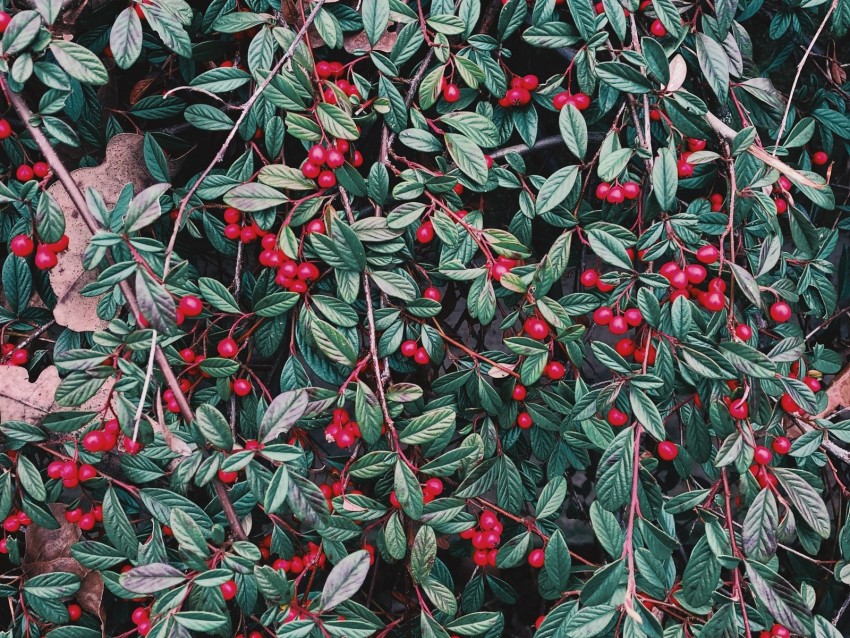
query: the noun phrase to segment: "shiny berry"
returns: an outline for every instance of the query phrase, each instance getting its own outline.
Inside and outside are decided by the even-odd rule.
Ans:
[[[10,241],[10,248],[12,253],[19,257],[25,258],[30,256],[34,249],[34,243],[30,237],[24,234],[18,234]]]
[[[525,333],[531,338],[537,340],[543,340],[549,335],[549,327],[545,321],[535,317],[530,317],[525,320],[523,328]]]
[[[663,441],[658,444],[657,452],[659,457],[660,458],[665,461],[673,461],[678,455],[679,451],[677,446],[672,441]]]
[[[787,303],[780,301],[776,301],[770,308],[770,315],[773,320],[778,323],[782,323],[786,322],[791,318],[792,312],[790,307]]]
[[[774,452],[779,455],[785,455],[791,450],[792,444],[791,440],[787,437],[781,436],[773,440],[771,447]]]

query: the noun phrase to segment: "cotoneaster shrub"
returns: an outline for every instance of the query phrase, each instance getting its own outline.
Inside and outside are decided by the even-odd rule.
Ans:
[[[7,4],[0,16],[2,310],[0,314],[0,497],[3,637],[50,638],[229,636],[250,637],[478,636],[727,638],[847,635],[850,527],[846,524],[850,421],[842,421],[843,368],[850,292],[846,249],[848,170],[848,0],[682,2],[670,0],[462,0],[329,2],[240,0],[73,3],[37,0]]]

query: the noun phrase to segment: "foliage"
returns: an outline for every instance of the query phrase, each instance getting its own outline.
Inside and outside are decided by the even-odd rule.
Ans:
[[[850,291],[844,219],[850,127],[846,73],[850,2],[729,0],[693,4],[668,0],[465,0],[332,2],[293,0],[146,0],[125,5],[35,0],[0,13],[0,82],[8,103],[0,124],[2,304],[0,311],[0,503],[3,592],[11,609],[2,636],[328,636],[762,637],[845,635],[850,534],[846,514],[850,421],[840,420],[840,373]]]

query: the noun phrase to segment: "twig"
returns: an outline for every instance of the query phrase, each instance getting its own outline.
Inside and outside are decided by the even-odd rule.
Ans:
[[[144,381],[134,419],[134,424],[132,440],[135,443],[137,439],[140,421],[144,410],[144,406],[153,372],[155,354],[157,345],[157,331],[153,328],[149,354]]]
[[[811,180],[796,170],[767,152],[762,148],[752,144],[747,150],[752,155],[766,164],[789,176],[794,181],[816,189],[821,190],[827,187],[823,184],[819,184]],[[715,131],[730,141],[736,136],[737,132],[719,119],[712,112],[707,112],[705,116],[708,123]]]
[[[177,236],[182,223],[184,214],[189,202],[213,169],[224,157],[226,150],[236,135],[240,126],[248,115],[252,106],[285,63],[290,59],[324,4],[325,0],[316,0],[314,8],[296,35],[292,43],[268,74],[241,108],[241,112],[222,145],[210,163],[195,182],[181,201],[174,227],[166,251],[163,272],[163,278],[167,275]]]
[[[838,0],[833,0],[820,25],[814,35],[797,67],[796,73],[788,96],[785,110],[776,136],[776,140],[773,151],[771,155],[775,157],[780,145],[781,139],[785,129],[794,94],[804,66],[819,37],[833,12],[837,9],[838,4]]]
[[[37,328],[23,340],[16,345],[17,349],[24,349],[32,343],[42,334],[56,324],[56,320],[52,320]]]

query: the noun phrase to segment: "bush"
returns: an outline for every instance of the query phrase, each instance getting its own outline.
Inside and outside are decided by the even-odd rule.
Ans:
[[[847,635],[850,529],[846,519],[850,421],[841,421],[850,286],[845,245],[848,166],[847,1],[674,3],[669,0],[468,0],[325,2],[144,0],[130,5],[32,0],[31,7],[0,12],[0,84],[8,102],[0,126],[2,281],[0,396],[0,497],[2,585],[9,606],[2,636],[54,638],[228,636],[249,637],[484,636],[709,638]]]

